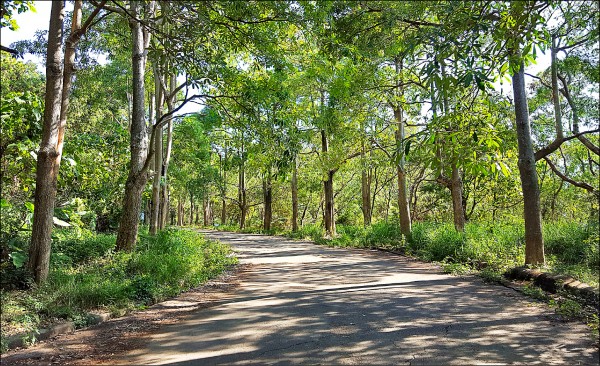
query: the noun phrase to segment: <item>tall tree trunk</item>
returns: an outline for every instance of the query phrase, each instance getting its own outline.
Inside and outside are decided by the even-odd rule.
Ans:
[[[524,64],[521,60],[518,71],[512,75],[513,93],[516,121],[516,128],[518,144],[518,165],[519,169],[524,202],[525,238],[525,263],[537,265],[545,262],[540,209],[540,199],[534,152],[531,137],[527,99],[525,90],[524,69]]]
[[[453,209],[453,218],[455,229],[460,232],[464,232],[465,218],[465,210],[462,202],[463,184],[458,166],[454,156],[452,156],[451,171],[451,176],[448,188],[450,189],[451,193]],[[450,111],[446,87],[442,87],[443,97],[443,105],[444,115],[449,115]],[[445,67],[442,62],[441,70],[444,77],[445,77]],[[447,129],[450,130],[452,126],[448,126]]]
[[[51,9],[46,58],[46,89],[44,119],[42,130],[42,139],[37,159],[36,186],[34,201],[34,210],[28,267],[34,278],[35,282],[39,284],[45,281],[48,275],[51,246],[51,234],[53,223],[53,214],[57,188],[57,182],[63,147],[72,78],[75,71],[75,53],[77,45],[106,1],[99,2],[82,27],[82,8],[84,3],[80,0],[76,0],[72,14],[71,33],[66,42],[64,58],[62,52],[64,20],[64,3],[54,1]]]
[[[405,137],[403,115],[403,108],[397,107],[394,111],[395,118],[397,123],[397,128],[395,134],[396,142],[401,151],[399,151],[400,157],[397,166],[398,203],[400,227],[402,235],[404,235],[407,239],[411,237],[412,224],[411,221],[410,206],[408,198],[406,173],[405,166],[405,160],[404,141]]]
[[[272,212],[272,186],[271,175],[270,168],[266,175],[267,175],[263,181],[264,210],[263,225],[263,229],[266,231],[271,230]]]
[[[298,193],[297,170],[297,159],[295,156],[293,163],[293,168],[291,181],[292,205],[292,231],[294,232],[298,231]]]
[[[116,250],[121,251],[130,251],[134,248],[137,238],[140,211],[143,191],[148,179],[147,169],[145,165],[148,155],[148,133],[145,118],[145,95],[144,80],[146,59],[145,50],[149,42],[149,34],[145,32],[141,24],[135,19],[130,19],[129,24],[132,35],[132,84],[133,88],[132,105],[132,117],[130,139],[130,145],[131,157],[128,176],[125,186],[122,214],[116,240]],[[139,3],[132,1],[131,12],[135,18],[139,17],[138,11]]]
[[[163,166],[163,156],[162,158],[163,144],[163,128],[161,127],[156,131],[156,135],[154,141],[154,166],[152,190],[152,205],[150,225],[149,231],[150,235],[156,235],[159,227],[161,201],[160,197],[161,187],[161,181]],[[164,95],[161,84],[162,75],[158,69],[159,66],[155,65],[154,69],[155,89],[155,124],[158,124],[163,114]]]
[[[398,103],[393,112],[397,126],[395,133],[396,144],[401,151],[398,151],[399,157],[397,165],[398,202],[399,217],[401,233],[408,239],[411,237],[411,224],[410,205],[407,192],[407,184],[405,164],[405,125],[402,106]],[[403,63],[399,56],[395,60],[395,68],[397,79],[397,90],[399,99],[403,98],[402,75]]]
[[[169,167],[172,149],[173,133],[173,121],[169,120],[167,127],[167,139],[163,167],[163,179],[164,181],[162,186],[163,190],[163,210],[162,208],[163,217],[161,218],[159,228],[162,229],[166,226],[170,204],[169,199],[170,199],[169,192],[168,167]],[[176,87],[176,77],[172,73],[169,77],[169,93],[173,93]],[[168,112],[171,113],[174,108],[175,95],[173,95],[167,99],[167,104]]]
[[[36,185],[34,203],[34,210],[31,242],[29,250],[29,258],[28,267],[33,276],[36,283],[41,283],[46,280],[49,270],[49,263],[51,248],[51,234],[53,223],[53,213],[56,196],[58,167],[60,163],[61,155],[58,146],[63,137],[58,135],[60,130],[61,107],[63,91],[63,55],[62,51],[64,19],[64,2],[57,1],[52,3],[48,37],[46,72],[46,87],[44,120],[41,143],[37,158]]]

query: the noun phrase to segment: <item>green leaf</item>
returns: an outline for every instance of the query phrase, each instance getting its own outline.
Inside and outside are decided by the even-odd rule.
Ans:
[[[27,260],[27,256],[25,253],[19,252],[12,252],[8,255],[12,260],[13,264],[16,268],[20,268],[25,264]]]
[[[411,140],[407,140],[406,143],[405,147],[404,152],[406,156],[409,154],[411,144]]]
[[[27,208],[29,212],[33,213],[34,211],[34,204],[31,202],[25,202],[24,204],[26,208]]]

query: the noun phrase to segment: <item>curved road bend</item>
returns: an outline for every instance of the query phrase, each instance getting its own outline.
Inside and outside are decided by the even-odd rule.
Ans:
[[[241,263],[252,264],[250,272],[242,281],[239,288],[224,299],[220,305],[199,311],[180,323],[166,326],[148,340],[144,348],[130,352],[113,362],[132,364],[193,365],[225,364],[230,365],[297,364],[337,365],[341,364],[380,365],[468,364],[473,365],[529,364],[598,365],[598,348],[594,347],[585,324],[560,322],[547,307],[533,302],[514,291],[500,286],[487,285],[474,276],[456,277],[442,273],[433,265],[382,252],[328,248],[305,242],[288,240],[282,237],[214,232],[205,231],[207,237],[231,244],[238,253]]]

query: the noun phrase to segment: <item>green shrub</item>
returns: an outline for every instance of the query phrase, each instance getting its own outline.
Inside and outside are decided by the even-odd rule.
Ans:
[[[199,233],[187,230],[169,230],[161,231],[156,237],[143,236],[133,252],[129,253],[113,253],[114,236],[101,235],[85,237],[78,241],[72,237],[63,241],[61,249],[82,262],[73,266],[63,262],[60,266],[53,265],[46,283],[27,291],[19,291],[2,292],[2,327],[24,326],[28,329],[35,329],[40,323],[40,317],[70,319],[82,325],[87,324],[86,311],[91,309],[106,308],[120,312],[124,309],[140,308],[197,286],[220,273],[229,266],[237,262],[228,246],[207,240]]]
[[[401,232],[400,227],[397,223],[385,222],[378,222],[364,231],[364,236],[360,242],[361,246],[371,248],[383,247],[396,249],[404,246],[404,241]]]

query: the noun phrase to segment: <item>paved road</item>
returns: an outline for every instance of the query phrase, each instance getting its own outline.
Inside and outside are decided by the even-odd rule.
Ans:
[[[243,263],[251,264],[250,271],[236,291],[227,295],[218,306],[198,311],[180,323],[167,326],[148,340],[144,347],[118,358],[115,363],[145,364],[195,365],[224,364],[230,365],[265,364],[373,364],[417,365],[426,364],[568,364],[598,364],[598,349],[592,345],[588,331],[583,324],[559,322],[546,307],[533,303],[514,291],[503,287],[483,284],[481,280],[473,277],[454,277],[442,273],[432,265],[381,252],[335,249],[269,236],[206,232],[208,237],[232,244]]]

